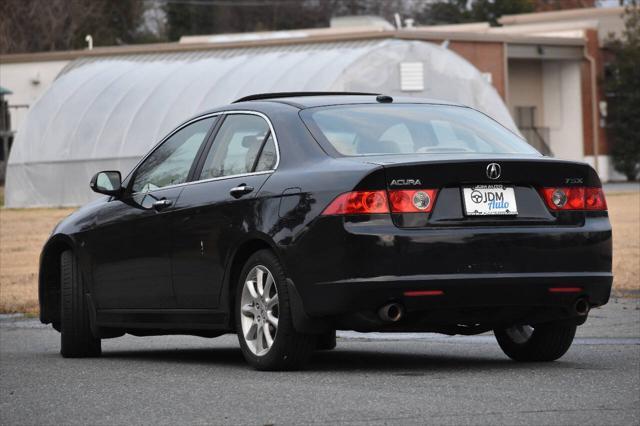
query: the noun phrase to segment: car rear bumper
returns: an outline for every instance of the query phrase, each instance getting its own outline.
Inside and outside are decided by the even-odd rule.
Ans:
[[[570,321],[578,325],[586,321],[589,309],[606,304],[609,299],[613,277],[611,273],[556,274],[488,274],[481,276],[441,276],[379,277],[375,279],[342,281],[318,284],[309,289],[303,301],[293,283],[289,280],[295,326],[299,331],[320,332],[330,329],[348,329],[366,332],[373,331],[435,332],[449,334],[478,334],[494,329],[519,324],[536,324],[553,321]],[[382,319],[380,311],[391,304],[401,307],[403,318],[393,322]]]
[[[608,302],[613,278],[611,271],[611,228],[607,217],[587,218],[582,226],[526,227],[478,227],[408,230],[395,227],[389,219],[381,218],[371,221],[330,217],[321,219],[296,245],[286,260],[287,269],[299,295],[304,312],[310,317],[336,317],[364,312],[376,312],[381,306],[393,302],[401,303],[408,312],[449,312],[451,324],[463,320],[473,321],[473,316],[451,314],[460,310],[515,308],[523,311],[551,309],[554,313],[544,319],[571,317],[573,306],[578,299],[584,299],[592,306],[600,306]],[[557,292],[549,289],[574,287],[574,292]],[[405,292],[433,291],[437,293],[412,295]],[[434,316],[432,320],[437,322],[448,315]]]
[[[527,274],[486,274],[426,275],[403,277],[382,276],[374,278],[345,280],[334,282],[319,283],[306,290],[304,305],[308,314],[312,316],[332,315],[365,310],[375,310],[387,303],[396,302],[402,303],[408,312],[432,309],[513,306],[542,307],[546,306],[569,307],[578,299],[585,298],[591,306],[600,306],[607,303],[609,299],[613,277],[611,273],[529,273]]]

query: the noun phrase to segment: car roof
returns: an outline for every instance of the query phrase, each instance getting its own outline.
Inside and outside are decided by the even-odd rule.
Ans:
[[[265,114],[284,108],[292,108],[296,110],[318,107],[348,105],[378,104],[382,105],[405,104],[442,105],[471,108],[467,106],[443,100],[412,97],[391,97],[391,102],[387,99],[381,102],[378,98],[385,95],[342,92],[294,92],[290,93],[279,93],[254,95],[242,98],[232,103],[220,106],[216,108],[203,111],[183,122],[181,126],[188,122],[210,114],[221,113],[228,111],[254,111]]]
[[[291,92],[289,93],[282,93],[260,94],[248,96],[236,101],[232,104],[236,107],[247,105],[257,102],[264,102],[286,104],[301,109],[326,106],[337,105],[368,104],[391,103],[435,104],[461,106],[462,105],[442,100],[429,99],[409,97],[404,96],[400,97],[394,97],[385,95],[354,92]]]

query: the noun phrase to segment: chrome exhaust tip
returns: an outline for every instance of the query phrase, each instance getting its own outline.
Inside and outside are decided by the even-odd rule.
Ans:
[[[402,305],[398,303],[390,303],[385,305],[378,310],[378,314],[381,319],[386,322],[397,322],[403,317],[404,313],[404,309]]]
[[[586,299],[582,298],[580,298],[575,302],[574,306],[574,310],[578,315],[583,316],[587,315],[590,309],[589,303],[588,303]]]

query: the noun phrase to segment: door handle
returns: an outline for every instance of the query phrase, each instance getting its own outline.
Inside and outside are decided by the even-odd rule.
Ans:
[[[161,210],[170,206],[173,204],[173,201],[168,199],[163,199],[156,201],[152,204],[153,208],[157,211]]]
[[[251,193],[254,189],[253,187],[249,186],[243,184],[239,186],[231,188],[229,192],[234,198],[239,198],[247,194]]]

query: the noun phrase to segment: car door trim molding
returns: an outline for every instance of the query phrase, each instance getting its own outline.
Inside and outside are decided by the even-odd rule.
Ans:
[[[270,174],[276,171],[280,162],[280,152],[279,145],[275,131],[271,121],[266,115],[258,111],[242,110],[229,110],[227,111],[221,111],[200,116],[186,122],[176,128],[158,143],[154,147],[154,148],[138,162],[126,179],[133,178],[140,165],[168,139],[177,132],[189,125],[197,121],[217,116],[234,115],[238,115],[242,114],[259,116],[267,122],[271,134],[273,138],[276,150],[276,163],[272,169],[265,171],[244,173],[199,180],[193,180],[178,184],[165,186],[157,189],[166,189],[213,181],[242,177]],[[130,196],[149,193],[147,192],[132,192]],[[213,149],[213,145],[209,149]],[[215,137],[215,135],[210,136]]]

